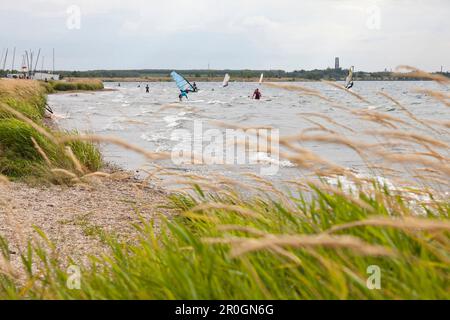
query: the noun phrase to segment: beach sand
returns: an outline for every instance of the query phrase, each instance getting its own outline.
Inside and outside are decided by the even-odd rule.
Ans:
[[[12,264],[13,269],[20,274],[20,254],[25,252],[28,241],[34,239],[45,245],[34,227],[40,228],[55,246],[57,255],[67,262],[69,257],[84,265],[89,261],[88,257],[92,255],[97,256],[107,252],[108,248],[104,240],[104,234],[114,235],[123,242],[134,242],[137,238],[138,231],[132,226],[141,224],[140,216],[146,221],[153,221],[157,233],[161,215],[170,216],[171,212],[160,207],[167,204],[167,195],[157,188],[146,185],[126,172],[115,172],[110,178],[94,181],[88,185],[71,187],[58,185],[42,186],[33,186],[20,182],[13,182],[6,185],[0,183],[0,236],[9,241]]]

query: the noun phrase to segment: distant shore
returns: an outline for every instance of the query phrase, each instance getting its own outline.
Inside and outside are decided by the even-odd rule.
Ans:
[[[271,70],[176,70],[191,82],[222,82],[227,73],[231,78],[231,81],[242,82],[258,82],[262,73],[266,82],[301,82],[320,81],[324,80],[331,81],[344,81],[348,75],[349,70],[340,68],[328,68],[321,70],[317,69],[313,70],[299,70],[295,71]],[[58,73],[66,79],[99,79],[105,82],[167,82],[172,81],[170,74],[172,70],[168,69],[144,69],[142,70],[102,70],[80,71],[59,71]],[[368,72],[359,70],[354,73],[354,81],[403,81],[426,80],[430,79],[423,71],[413,68],[404,66],[404,72],[394,72],[385,70],[380,72]],[[446,72],[437,72],[430,75],[450,77],[450,73]]]
[[[171,82],[174,80],[170,77],[145,77],[141,78],[131,77],[116,77],[110,78],[106,77],[106,78],[101,77],[97,78],[103,82],[150,82],[148,83],[155,82]],[[200,77],[198,78],[189,78],[189,81],[194,82],[223,82],[223,77]],[[270,82],[281,82],[304,81],[308,81],[312,82],[312,80],[303,79],[301,80],[293,80],[289,78],[265,78],[265,81]],[[230,82],[258,82],[260,78],[233,78]],[[78,79],[70,77],[71,78],[64,78],[70,81],[75,81]]]
[[[140,78],[136,77],[111,77],[85,78],[81,78],[69,77],[64,79],[70,82],[80,80],[93,79],[100,80],[105,83],[112,82],[120,82],[124,83],[129,82],[151,83],[160,82],[173,82],[172,78],[168,77],[144,77]],[[284,78],[277,78],[265,77],[263,82],[318,82],[326,80],[329,81],[346,81],[343,79],[320,79],[316,80],[314,79],[292,78],[282,77]],[[363,79],[355,78],[354,81],[365,81],[369,82],[376,81],[432,81],[429,79],[401,78],[391,77],[393,78],[383,78]],[[188,76],[188,80],[192,82],[223,82],[223,77],[199,77],[189,78]],[[235,77],[229,82],[259,82],[259,77],[246,78],[240,77]]]

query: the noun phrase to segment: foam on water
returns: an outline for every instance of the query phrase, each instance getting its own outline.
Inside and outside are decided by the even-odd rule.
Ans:
[[[373,128],[370,122],[363,121],[317,98],[279,89],[262,86],[263,100],[257,101],[250,98],[257,84],[253,83],[232,83],[224,90],[221,83],[198,83],[202,92],[189,94],[190,100],[178,101],[179,92],[173,83],[149,83],[150,93],[145,93],[145,81],[137,89],[138,83],[123,83],[118,91],[107,91],[90,94],[68,95],[49,95],[49,102],[55,113],[55,117],[62,128],[101,134],[107,132],[152,151],[162,150],[169,151],[176,142],[170,140],[174,129],[181,128],[191,130],[195,119],[202,121],[206,130],[212,128],[224,130],[211,122],[216,121],[244,127],[269,126],[279,130],[281,136],[297,135],[304,130],[311,127],[311,123],[298,113],[314,113],[325,114],[337,122],[352,128],[355,132],[351,133],[338,127],[331,127],[336,131],[344,134],[350,138],[361,139],[358,133]],[[406,106],[410,107],[411,111],[421,117],[434,120],[441,120],[449,117],[448,109],[424,95],[418,95],[415,89],[419,86],[425,89],[443,90],[433,82],[372,82],[357,82],[352,90],[370,101],[370,107],[347,93],[319,82],[308,82],[298,84],[319,91],[331,99],[352,109],[370,109],[382,113],[395,111],[395,116],[410,121],[403,112],[398,112],[393,104],[376,93],[382,90],[392,96]],[[364,162],[353,152],[346,147],[319,143],[304,143],[304,147],[309,148],[320,156],[344,167],[359,168],[365,166]],[[107,161],[117,162],[129,169],[136,170],[143,164],[140,156],[112,146],[105,145],[102,150]],[[279,173],[270,179],[282,181],[291,179],[298,170],[292,163],[283,159],[276,159],[264,153],[257,153],[252,160],[265,164],[280,165]],[[189,166],[190,171],[200,174],[215,170],[234,176],[258,166],[205,166]],[[367,143],[378,143],[377,138],[365,137]],[[117,83],[107,83],[106,87],[117,89]],[[177,107],[165,109],[163,107],[171,103]],[[331,125],[323,122],[325,126]]]
[[[168,138],[167,135],[163,133],[154,133],[146,132],[141,135],[141,139],[142,139],[149,142],[156,142],[163,143],[171,140],[169,136]]]
[[[210,105],[213,104],[226,104],[229,102],[226,102],[218,100],[211,100],[206,103]]]
[[[189,120],[189,118],[183,117],[176,115],[168,115],[170,116],[166,116],[162,119],[167,123],[166,127],[169,128],[177,128],[181,126],[183,121],[188,120]]]
[[[264,152],[256,152],[258,153],[253,153],[251,157],[250,156],[250,161],[253,163],[265,164],[276,165],[282,167],[291,167],[289,168],[295,167],[295,164],[287,160],[282,160],[269,156],[269,154]]]

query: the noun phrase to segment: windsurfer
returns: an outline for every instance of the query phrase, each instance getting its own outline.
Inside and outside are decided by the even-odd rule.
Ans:
[[[147,83],[146,88],[146,93],[149,93],[149,86]]]
[[[354,66],[353,66],[349,69],[349,73],[346,79],[345,88],[347,89],[351,89],[353,86],[354,85],[353,80]]]
[[[253,96],[252,98],[257,100],[261,100],[260,99],[262,95],[258,88],[254,91]]]
[[[346,89],[351,89],[353,87],[354,83],[352,80],[346,87]]]
[[[184,96],[187,100],[188,98],[187,91],[183,90],[181,90],[181,92],[179,96],[180,102],[181,102],[183,98]]]
[[[187,100],[188,98],[188,93],[197,91],[197,87],[195,83],[192,85],[182,76],[173,70],[170,75],[175,82],[180,91],[179,98],[181,102],[184,96]]]

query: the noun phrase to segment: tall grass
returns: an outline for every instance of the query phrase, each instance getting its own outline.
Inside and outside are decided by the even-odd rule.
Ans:
[[[448,203],[441,205],[418,219],[401,199],[394,200],[403,211],[394,211],[380,200],[363,193],[358,197],[372,210],[363,209],[345,197],[315,189],[310,201],[294,196],[289,205],[273,199],[259,197],[249,200],[228,197],[218,194],[205,195],[199,188],[196,196],[175,195],[171,197],[173,207],[181,214],[172,221],[165,221],[160,234],[155,234],[152,222],[146,222],[140,229],[140,241],[135,245],[126,245],[110,239],[111,254],[106,257],[93,259],[91,265],[83,270],[80,290],[68,290],[67,285],[68,275],[66,271],[67,264],[61,264],[52,253],[36,247],[33,261],[41,267],[27,275],[33,284],[24,290],[5,274],[0,281],[4,298],[69,299],[449,299],[449,241],[450,224],[448,217],[450,210]],[[378,266],[381,271],[381,290],[370,290],[367,285],[369,266]],[[378,195],[391,201],[394,196],[379,188]],[[211,203],[222,204],[221,209],[204,206]],[[4,252],[9,252],[5,245]]]
[[[75,157],[81,161],[82,165],[89,170],[94,171],[98,170],[102,164],[100,153],[92,143],[79,141],[70,143],[66,146],[60,144],[56,140],[67,134],[62,132],[53,132],[42,123],[45,114],[46,96],[46,89],[37,82],[21,80],[0,80],[0,174],[18,178],[34,176],[54,181],[53,175],[50,170],[54,168],[61,168],[73,171],[76,167],[72,158],[68,156],[66,147],[70,147]]]
[[[0,80],[0,102],[4,103],[25,115],[36,122],[40,122],[45,113],[45,107],[46,99],[45,92],[37,82],[25,80],[21,81],[13,80]],[[0,119],[10,118],[12,115],[0,108]]]

